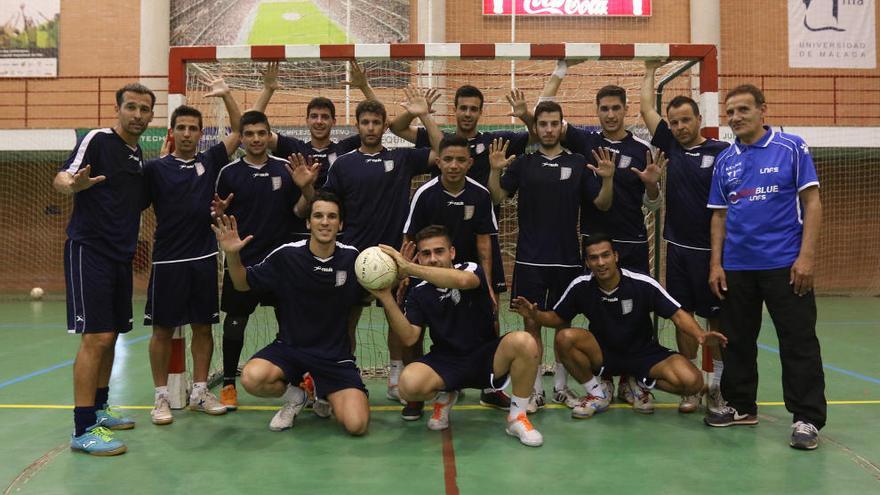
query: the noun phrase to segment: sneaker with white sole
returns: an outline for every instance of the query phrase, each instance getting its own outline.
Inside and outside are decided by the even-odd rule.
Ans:
[[[321,418],[329,418],[332,414],[332,408],[328,400],[321,399],[317,398],[312,406],[313,413],[317,416]]]
[[[600,398],[588,393],[585,397],[581,398],[576,406],[571,410],[571,415],[573,419],[590,419],[593,415],[607,411],[610,406],[611,400],[610,396]]]
[[[728,406],[724,406],[720,411],[716,412],[709,411],[704,418],[704,423],[709,426],[716,427],[724,427],[742,425],[757,425],[759,421],[756,414],[740,414],[734,407]]]
[[[538,447],[543,444],[543,436],[533,426],[530,422],[526,414],[521,413],[514,419],[508,421],[508,425],[506,429],[507,434],[518,438],[521,443],[527,446]]]
[[[397,384],[393,385],[389,383],[387,387],[386,396],[387,400],[398,402],[403,405],[406,405],[406,401],[401,398],[399,394],[399,388]]]
[[[650,388],[644,385],[641,381],[637,380],[633,377],[628,377],[628,386],[632,393],[633,398],[632,407],[633,411],[642,414],[652,414],[656,411],[653,402],[653,395]]]
[[[561,390],[554,389],[552,399],[554,403],[566,405],[569,408],[574,408],[580,403],[580,399],[567,385]]]
[[[197,392],[190,397],[189,404],[190,411],[204,412],[210,415],[222,415],[227,413],[227,406],[221,403],[217,397],[209,390],[206,389],[201,392]]]
[[[171,410],[169,401],[167,396],[161,395],[155,400],[154,407],[151,412],[151,420],[154,425],[166,425],[173,422],[173,416]]]
[[[98,426],[102,426],[110,430],[126,430],[135,428],[135,422],[133,419],[123,416],[116,407],[108,406],[103,409],[96,410],[97,424]]]
[[[790,446],[793,448],[801,450],[813,450],[818,447],[819,439],[819,434],[818,430],[813,424],[802,421],[798,421],[791,425],[792,431]]]
[[[721,394],[720,387],[710,387],[708,393],[706,397],[706,405],[708,412],[720,414],[726,403]]]
[[[71,435],[71,441],[70,446],[71,450],[97,456],[112,456],[124,453],[127,449],[123,442],[113,437],[113,432],[105,427],[96,424],[86,430],[82,435],[78,436]]]
[[[480,395],[480,405],[486,407],[490,407],[501,410],[509,410],[510,406],[510,397],[502,390],[491,390],[493,391],[483,390]],[[460,390],[459,392],[459,400],[462,396]]]
[[[628,377],[621,376],[619,380],[617,394],[617,398],[619,401],[627,403],[631,405],[635,403],[635,393],[630,385],[630,381]]]
[[[273,417],[268,427],[272,431],[283,431],[292,428],[296,417],[303,408],[307,399],[307,394],[301,390],[296,399],[287,401]],[[288,390],[295,387],[288,386]]]
[[[678,408],[678,412],[686,414],[695,412],[699,407],[702,402],[702,394],[696,394],[694,395],[682,396]]]
[[[427,423],[427,427],[432,430],[437,431],[443,430],[449,428],[449,415],[453,406],[457,400],[458,394],[455,390],[441,395],[446,395],[446,401],[435,400],[433,406],[433,413]]]
[[[526,408],[527,413],[530,414],[536,413],[540,409],[544,409],[546,402],[545,394],[543,391],[539,394],[533,391],[529,397],[529,402]]]
[[[605,393],[605,397],[609,398],[610,401],[613,401],[614,397],[614,393],[615,389],[613,379],[611,378],[601,378],[601,383],[604,389]]]

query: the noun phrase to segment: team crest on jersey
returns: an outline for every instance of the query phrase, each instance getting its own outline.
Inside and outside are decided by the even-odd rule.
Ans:
[[[621,302],[622,314],[625,315],[631,313],[633,308],[633,300],[631,299],[623,299],[625,300],[621,300]]]
[[[205,169],[201,162],[197,162],[194,164],[197,175],[198,176],[204,175]]]
[[[483,143],[477,143],[475,147],[475,154],[479,155],[483,153],[486,149],[485,144]]]
[[[629,168],[631,165],[632,161],[632,157],[625,155],[621,154],[619,160],[617,167],[623,169]]]
[[[347,279],[347,272],[343,270],[337,270],[336,273],[336,282],[335,286],[338,287],[342,286],[346,283]]]
[[[703,155],[702,158],[700,168],[704,168],[703,169],[712,167],[714,163],[715,159],[715,157],[711,155]]]
[[[464,205],[464,215],[463,219],[465,220],[469,220],[474,217],[473,216],[475,211],[475,206],[473,205]]]
[[[560,170],[560,180],[563,181],[569,179],[571,176],[572,171],[571,167],[561,167]]]
[[[461,299],[461,292],[457,289],[437,289],[444,293],[438,298],[441,302],[447,299],[451,299],[454,305],[458,305]]]
[[[280,190],[282,185],[282,181],[281,177],[273,177],[271,178],[272,182],[272,190],[275,191]]]
[[[395,165],[393,160],[385,160],[383,161],[385,172],[389,172],[393,171]]]

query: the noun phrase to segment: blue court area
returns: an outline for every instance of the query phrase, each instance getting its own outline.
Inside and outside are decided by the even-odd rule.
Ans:
[[[240,387],[240,410],[217,418],[189,411],[176,411],[174,424],[159,427],[149,423],[153,394],[147,354],[149,330],[140,325],[119,340],[110,399],[138,421],[136,429],[117,433],[128,445],[129,453],[113,458],[95,458],[70,452],[68,445],[72,421],[72,362],[79,340],[65,332],[63,301],[0,302],[0,452],[0,486],[6,493],[37,494],[86,493],[126,491],[133,493],[282,493],[569,493],[575,490],[599,490],[603,493],[877,493],[880,485],[880,361],[876,356],[880,322],[878,298],[819,297],[819,336],[822,347],[829,404],[827,426],[822,432],[820,449],[808,453],[788,448],[790,417],[782,403],[778,348],[772,325],[767,315],[759,344],[759,426],[713,429],[702,425],[702,413],[686,415],[676,412],[678,397],[656,392],[657,412],[649,417],[633,413],[626,404],[615,403],[610,411],[585,421],[572,420],[567,409],[553,404],[530,418],[546,439],[543,448],[529,449],[503,433],[505,413],[478,406],[478,391],[470,391],[452,413],[452,427],[444,433],[429,431],[423,422],[403,422],[397,406],[386,399],[384,378],[367,379],[371,394],[371,425],[367,437],[350,439],[332,420],[321,419],[307,411],[301,414],[292,430],[274,434],[267,426],[279,402],[249,397]],[[378,311],[365,312],[360,330],[363,342],[378,346],[384,333]],[[505,327],[516,325],[515,315],[504,316]],[[552,388],[552,377],[545,377],[545,388]],[[135,301],[136,315],[144,301]]]

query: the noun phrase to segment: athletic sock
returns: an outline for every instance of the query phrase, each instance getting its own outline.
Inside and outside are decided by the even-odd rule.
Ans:
[[[248,317],[232,316],[227,315],[223,325],[222,349],[223,359],[223,385],[235,385],[236,377],[238,373],[238,365],[243,347],[244,339],[244,331],[248,321]]]
[[[389,381],[389,385],[395,386],[398,385],[400,375],[404,366],[402,360],[391,360],[390,363]]]
[[[713,359],[713,372],[711,380],[710,388],[719,388],[723,372],[724,366],[723,360],[719,360]]]
[[[690,361],[697,369],[702,371],[702,363],[700,358],[696,357],[692,359],[690,359]]]
[[[533,390],[534,390],[535,394],[539,395],[543,394],[544,390],[543,379],[543,367],[539,364],[537,371]]]
[[[158,401],[159,398],[163,396],[168,399],[169,394],[167,386],[158,386],[160,387],[155,387],[155,391],[154,398],[155,401]]]
[[[284,393],[281,398],[286,402],[291,403],[295,403],[303,401],[305,398],[305,391],[298,387],[290,385],[288,385]]]
[[[511,395],[511,401],[509,413],[508,417],[508,421],[514,420],[521,414],[525,414],[529,401],[529,397],[518,397],[514,395]]]
[[[582,384],[582,385],[587,393],[596,397],[601,398],[605,398],[605,391],[602,385],[600,380],[595,376],[591,376],[590,380]]]
[[[567,371],[564,366],[561,362],[555,362],[554,385],[554,390],[563,390],[567,385],[567,381],[568,375]]]
[[[95,400],[95,405],[98,410],[102,410],[106,408],[108,404],[109,390],[109,386],[107,387],[101,387],[96,389]]]
[[[73,411],[74,413],[74,418],[75,430],[74,435],[78,437],[85,433],[86,429],[96,424],[97,422],[96,411],[97,411],[96,407],[92,406],[90,407],[74,407]]]

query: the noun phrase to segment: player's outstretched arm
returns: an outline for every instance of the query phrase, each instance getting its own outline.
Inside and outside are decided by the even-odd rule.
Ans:
[[[480,279],[475,273],[449,268],[427,266],[414,263],[405,256],[390,246],[379,244],[380,249],[394,259],[398,269],[398,278],[413,277],[426,281],[440,288],[463,289],[474,289],[480,285]],[[403,251],[411,251],[415,246],[410,247],[411,242],[406,242]]]
[[[265,71],[263,73],[263,88],[256,102],[252,108],[254,110],[265,113],[269,103],[275,91],[280,88],[280,84],[278,81],[279,65],[278,61],[267,62]]]
[[[361,67],[355,59],[350,60],[349,79],[343,83],[349,86],[358,89],[363,93],[365,99],[380,101],[379,100],[369,83]]]
[[[501,138],[495,138],[490,145],[489,150],[490,172],[488,180],[488,188],[490,192],[493,203],[497,204],[508,198],[510,194],[500,185],[500,178],[503,170],[512,163],[515,158],[515,155],[507,156],[509,141],[506,141]]]
[[[228,155],[232,155],[238,147],[240,142],[240,128],[241,112],[238,104],[233,97],[228,86],[223,78],[219,78],[210,82],[212,91],[205,95],[205,98],[218,97],[223,100],[229,119],[231,131],[223,140]]]
[[[498,313],[498,304],[496,295],[491,281],[493,280],[492,273],[493,262],[491,236],[488,234],[476,234],[476,245],[479,262],[483,270],[486,279],[489,283],[488,290],[493,306],[493,311]]]
[[[799,197],[803,210],[803,228],[802,239],[799,254],[791,269],[790,282],[795,293],[800,296],[805,295],[813,289],[814,277],[814,263],[816,249],[821,222],[822,209],[818,186],[811,186],[799,192]]]
[[[564,320],[554,311],[543,311],[539,310],[537,304],[529,301],[521,296],[519,296],[511,300],[510,306],[513,311],[526,318],[533,320],[542,326],[558,328],[562,328],[568,325],[568,322]]]
[[[308,206],[315,194],[314,184],[319,174],[320,168],[320,164],[311,157],[306,157],[298,153],[289,156],[286,166],[287,170],[296,186],[300,189],[301,195],[294,207],[294,214],[300,218],[305,218],[307,215]]]
[[[659,182],[662,175],[663,169],[668,164],[668,160],[664,152],[660,151],[655,161],[650,150],[646,150],[646,169],[643,171],[631,166],[631,171],[636,174],[645,186],[645,196],[642,203],[651,211],[656,211],[660,206],[660,195]]]
[[[613,180],[615,169],[614,161],[614,156],[607,148],[602,147],[592,150],[593,156],[598,166],[587,164],[587,168],[593,171],[602,181],[601,189],[593,201],[594,205],[601,211],[607,211],[611,206],[613,202]]]
[[[726,223],[727,209],[714,209],[710,224],[710,238],[711,246],[710,269],[709,282],[710,290],[720,299],[724,300],[727,289],[726,275],[722,266],[722,256],[724,239],[726,235]]]
[[[53,181],[53,186],[56,191],[66,195],[70,195],[89,188],[105,180],[106,176],[102,175],[90,177],[90,165],[86,165],[74,174],[64,171],[59,172],[55,177]]]
[[[717,344],[724,348],[727,344],[727,337],[716,331],[705,331],[699,324],[691,314],[679,308],[672,316],[671,319],[677,328],[691,336],[701,345],[707,344],[710,345]]]
[[[401,103],[405,110],[398,116],[390,122],[389,127],[392,133],[414,144],[417,140],[418,128],[411,123],[419,116],[406,110],[407,104]],[[423,89],[423,95],[427,102],[428,106],[428,114],[433,113],[433,105],[439,98],[441,94],[437,89],[433,88]],[[426,125],[426,131],[428,131],[429,140],[432,140],[431,131]],[[439,145],[439,139],[442,139],[442,133],[437,127],[437,132],[439,132],[438,147]],[[432,148],[434,148],[433,140],[431,142]]]
[[[529,111],[527,102],[523,91],[518,89],[513,89],[505,96],[511,107],[511,111],[508,115],[516,118],[523,122],[530,134],[530,143],[532,137],[536,137],[534,134],[534,115]]]
[[[640,97],[640,113],[651,135],[654,135],[656,129],[662,119],[661,115],[657,111],[654,107],[655,91],[654,92],[655,77],[655,73],[658,68],[662,66],[665,62],[661,60],[645,60],[645,75],[642,83]]]
[[[215,233],[216,238],[221,249],[225,252],[228,270],[231,279],[236,290],[241,291],[249,291],[250,287],[247,281],[246,270],[242,263],[239,255],[242,248],[248,244],[254,237],[250,235],[243,239],[240,238],[237,228],[237,224],[234,216],[223,215],[217,218],[211,226]]]
[[[391,331],[395,332],[401,339],[405,346],[411,346],[417,342],[421,333],[421,327],[411,324],[399,307],[390,287],[379,290],[367,289],[383,306]]]
[[[439,127],[430,115],[431,107],[431,103],[429,94],[433,90],[424,90],[411,86],[407,86],[404,90],[406,100],[400,104],[405,110],[405,114],[415,115],[420,119],[427,132],[432,151],[429,157],[429,163],[434,163],[436,158],[439,153],[439,146],[443,137],[442,132]],[[411,133],[413,138],[411,142],[415,142],[416,131]]]

